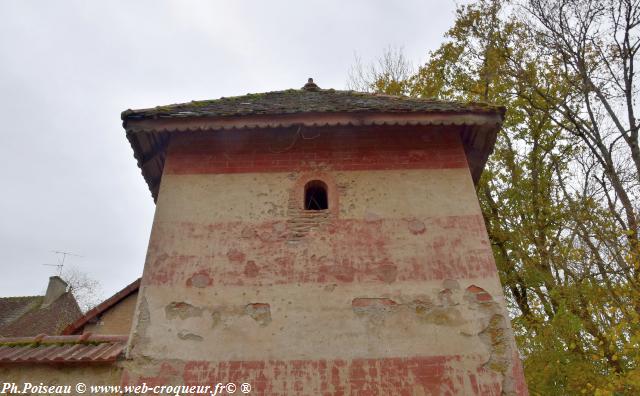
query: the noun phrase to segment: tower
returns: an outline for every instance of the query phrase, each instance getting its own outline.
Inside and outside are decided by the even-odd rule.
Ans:
[[[124,383],[193,384],[249,383],[253,394],[467,394],[527,394],[489,241],[474,190],[504,117],[504,108],[478,103],[458,103],[321,89],[310,79],[304,88],[127,111],[122,114],[124,128],[157,205],[130,343]]]

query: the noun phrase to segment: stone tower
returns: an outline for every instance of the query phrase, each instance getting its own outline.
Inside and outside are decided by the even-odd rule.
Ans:
[[[310,79],[304,88],[127,111],[122,116],[127,135],[156,204],[156,209],[123,382],[173,385],[234,384],[250,383],[253,394],[330,395],[522,395],[527,393],[491,249],[474,188],[492,148],[504,115],[504,108],[475,103],[467,104],[321,89]]]

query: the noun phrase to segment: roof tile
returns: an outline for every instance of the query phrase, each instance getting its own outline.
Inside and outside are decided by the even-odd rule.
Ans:
[[[79,363],[83,362],[100,363],[107,363],[115,361],[122,355],[126,346],[127,336],[106,336],[85,334],[70,336],[47,336],[11,338],[0,338],[0,364],[23,363]]]
[[[474,102],[467,103],[408,97],[328,89],[322,90],[291,89],[287,90],[254,94],[210,100],[195,101],[137,110],[127,110],[122,113],[122,119],[126,122],[130,120],[168,118],[217,117],[232,117],[258,115],[275,115],[309,113],[350,113],[373,112],[396,113],[427,113],[431,112],[460,113],[472,112],[477,113],[504,113],[504,108],[484,103]]]
[[[67,292],[46,307],[41,306],[43,299],[41,296],[36,297],[0,298],[0,307],[5,306],[4,314],[7,319],[4,323],[0,322],[0,336],[8,337],[17,336],[34,336],[40,334],[60,334],[67,325],[83,315],[82,314],[74,297],[71,292]],[[18,299],[28,299],[28,302],[23,302],[21,306],[13,302]],[[28,303],[28,309],[24,307]],[[15,310],[10,311],[11,308]]]

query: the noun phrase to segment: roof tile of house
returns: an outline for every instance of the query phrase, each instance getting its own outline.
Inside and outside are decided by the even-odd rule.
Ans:
[[[53,335],[60,334],[63,329],[82,315],[77,303],[71,292],[66,292],[48,306],[42,306],[44,296],[16,297],[10,297],[0,298],[0,337],[35,336],[39,334],[48,334]]]
[[[12,322],[31,310],[40,306],[43,300],[43,296],[22,296],[18,297],[8,297],[0,298],[0,329],[5,325]]]
[[[302,89],[293,89],[208,100],[162,106],[146,109],[123,111],[122,116],[123,121],[138,119],[207,117],[231,117],[255,115],[276,115],[306,113],[348,113],[371,112],[398,113],[491,113],[504,114],[505,108],[484,103],[471,102],[467,103],[388,95],[329,89],[307,88],[308,84]]]
[[[0,364],[40,363],[51,364],[86,363],[111,363],[121,357],[126,346],[128,336],[109,336],[93,335],[89,333],[84,335],[64,336],[47,336],[41,335],[34,337],[0,338]]]

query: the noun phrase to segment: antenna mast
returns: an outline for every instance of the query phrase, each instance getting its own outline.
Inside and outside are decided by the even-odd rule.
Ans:
[[[62,270],[65,264],[66,257],[69,256],[80,257],[84,257],[70,252],[60,251],[55,250],[51,252],[57,255],[62,255],[62,257],[58,259],[58,264],[43,264],[41,265],[48,266],[57,267],[57,274],[59,277],[62,273]]]

